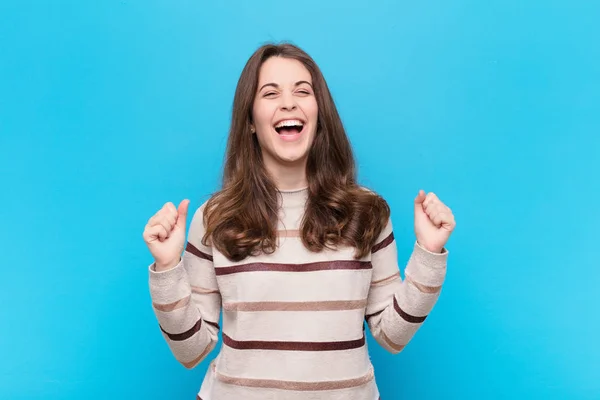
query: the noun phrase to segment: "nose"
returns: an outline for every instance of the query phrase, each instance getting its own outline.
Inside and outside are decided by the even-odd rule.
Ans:
[[[295,110],[297,106],[294,97],[291,93],[285,92],[284,92],[280,98],[281,98],[281,102],[280,106],[282,110],[289,111]]]

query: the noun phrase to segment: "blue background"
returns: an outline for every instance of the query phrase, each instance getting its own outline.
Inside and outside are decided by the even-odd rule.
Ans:
[[[219,2],[195,1],[0,1],[0,204],[2,277],[0,281],[0,397],[8,399],[194,398],[208,363],[188,371],[174,360],[157,327],[148,295],[147,266],[152,261],[140,235],[148,218],[167,201],[192,200],[191,208],[199,206],[218,185],[235,84],[247,57],[264,41],[290,40],[307,50],[323,69],[355,149],[362,183],[380,192],[391,205],[402,264],[407,260],[413,242],[412,201],[419,188],[436,192],[453,210],[459,223],[450,243],[449,275],[439,303],[409,346],[396,357],[369,342],[383,399],[600,399],[599,287],[600,105],[600,6],[594,1],[389,1]]]

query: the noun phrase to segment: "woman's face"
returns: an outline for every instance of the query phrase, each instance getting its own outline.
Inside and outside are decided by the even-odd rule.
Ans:
[[[275,168],[279,165],[291,166],[297,164],[301,167],[305,162],[316,132],[318,115],[318,108],[312,85],[311,74],[302,63],[294,59],[279,57],[271,57],[262,64],[259,74],[258,87],[253,106],[253,127],[256,131],[257,137],[262,150],[263,160],[268,169]]]

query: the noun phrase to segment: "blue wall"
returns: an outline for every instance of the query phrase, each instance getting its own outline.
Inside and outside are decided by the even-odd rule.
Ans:
[[[435,192],[454,209],[459,226],[451,239],[448,280],[437,307],[407,349],[398,356],[389,355],[369,341],[383,399],[600,399],[599,283],[600,109],[600,5],[591,1],[477,1],[379,2],[351,1],[260,2],[148,1],[4,1],[0,2],[0,234],[2,269],[0,284],[0,397],[10,399],[194,398],[207,364],[188,372],[174,360],[162,338],[150,306],[146,269],[151,260],[141,236],[146,220],[165,202],[190,198],[195,208],[217,187],[236,81],[248,56],[264,41],[291,40],[306,49],[323,68],[356,151],[362,182],[383,194],[391,204],[401,260],[406,261],[413,242],[411,203],[419,188]]]

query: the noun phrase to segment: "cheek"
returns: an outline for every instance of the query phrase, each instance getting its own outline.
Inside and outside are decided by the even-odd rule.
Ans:
[[[304,111],[306,115],[312,123],[313,127],[313,133],[315,132],[317,128],[318,116],[318,107],[316,101],[313,101],[308,104],[305,106]]]
[[[308,108],[307,113],[308,113],[310,118],[316,119],[318,116],[318,106],[316,101],[317,100],[313,98],[313,99],[308,106]]]
[[[314,126],[316,126],[318,115],[318,108],[317,104],[316,99],[312,98],[308,98],[303,101],[299,103],[301,110],[305,117],[306,117],[311,121]]]
[[[257,128],[261,128],[270,127],[274,111],[272,106],[270,108],[268,103],[263,102],[259,102],[255,103],[253,110],[253,119],[255,124]]]

